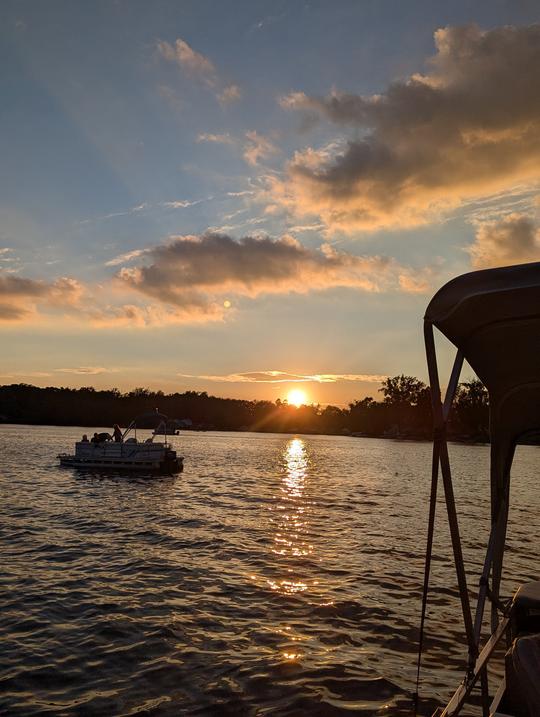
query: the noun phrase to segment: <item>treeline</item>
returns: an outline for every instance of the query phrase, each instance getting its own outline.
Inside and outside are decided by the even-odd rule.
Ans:
[[[284,401],[255,401],[221,398],[194,391],[169,394],[140,387],[123,394],[118,389],[96,390],[91,387],[75,388],[39,387],[26,384],[0,385],[0,422],[49,425],[111,426],[115,423],[125,426],[136,416],[156,409],[174,419],[188,419],[194,429],[331,434],[358,434],[375,437],[429,438],[432,434],[432,424],[429,388],[421,381],[413,377],[401,375],[385,379],[381,384],[379,400],[369,397],[350,403],[348,407],[308,405],[297,408]],[[483,384],[476,379],[460,384],[452,411],[448,431],[451,438],[479,441],[488,439],[488,396]]]
[[[124,394],[117,389],[98,391],[93,388],[42,388],[25,384],[0,385],[0,422],[17,423],[70,426],[108,426],[116,423],[125,426],[137,415],[157,409],[171,418],[186,419],[197,429],[237,431],[261,431],[283,433],[359,434],[370,436],[413,438],[429,438],[432,433],[430,389],[415,377],[402,375],[385,379],[381,384],[379,401],[369,397],[349,404],[348,408],[315,405],[295,407],[284,401],[250,401],[210,396],[206,392],[190,391],[169,394],[140,387]],[[460,384],[454,404],[449,425],[449,437],[478,441],[488,440],[488,396],[483,384],[477,379]]]

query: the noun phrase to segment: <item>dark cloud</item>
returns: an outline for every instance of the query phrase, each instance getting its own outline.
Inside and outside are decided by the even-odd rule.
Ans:
[[[25,317],[29,312],[21,306],[12,304],[0,303],[0,320],[9,321],[16,321],[21,319]]]
[[[35,297],[42,296],[49,291],[49,286],[44,282],[10,275],[0,276],[0,297],[8,297],[12,298],[25,297]]]
[[[282,98],[281,105],[324,117],[337,124],[354,127],[362,136],[346,143],[339,149],[307,150],[296,155],[288,166],[288,179],[284,182],[273,180],[272,193],[275,200],[301,214],[318,214],[328,226],[345,230],[422,223],[441,210],[459,205],[465,199],[482,196],[507,187],[516,182],[537,179],[539,175],[540,147],[540,25],[525,27],[504,27],[484,32],[474,25],[440,29],[434,34],[437,53],[430,61],[430,71],[390,85],[383,94],[368,97],[336,92],[324,98],[310,97],[298,92]]]
[[[121,282],[131,288],[168,304],[200,311],[210,310],[221,297],[228,295],[240,295],[253,297],[266,293],[303,293],[335,287],[348,287],[369,291],[378,291],[394,288],[412,291],[421,290],[421,286],[409,280],[411,272],[387,257],[371,256],[358,256],[339,251],[327,244],[316,250],[308,249],[291,237],[286,236],[279,239],[247,237],[236,240],[224,234],[211,233],[200,236],[183,236],[173,238],[169,243],[147,250],[143,256],[151,263],[133,268],[124,268],[117,274]]]
[[[62,277],[51,283],[39,280],[15,276],[9,275],[0,275],[0,320],[15,321],[27,318],[35,314],[37,305],[41,305],[50,308],[66,308],[76,306],[80,299],[83,289],[79,282],[72,278]]]
[[[173,323],[192,323],[221,320],[233,308],[235,297],[255,297],[265,294],[305,293],[339,287],[345,287],[370,292],[388,291],[421,292],[426,290],[429,270],[418,272],[402,266],[393,259],[380,256],[358,256],[337,249],[329,244],[323,244],[320,249],[309,249],[288,234],[278,239],[247,236],[237,240],[225,234],[209,233],[203,235],[173,237],[169,242],[149,249],[126,253],[113,263],[131,262],[133,266],[120,268],[112,280],[96,286],[83,285],[73,278],[63,277],[50,282],[0,275],[0,318],[7,320],[22,320],[61,314],[65,317],[103,327],[162,325]]]
[[[469,249],[473,266],[478,269],[540,261],[540,231],[531,217],[519,214],[512,214],[498,221],[482,223],[478,225],[475,241]]]

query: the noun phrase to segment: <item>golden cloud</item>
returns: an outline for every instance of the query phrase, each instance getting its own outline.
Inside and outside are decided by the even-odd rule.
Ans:
[[[12,321],[30,318],[36,314],[38,305],[46,305],[53,308],[62,307],[74,307],[79,303],[83,290],[82,285],[75,279],[67,277],[61,277],[52,282],[48,282],[4,274],[0,274],[0,321]]]
[[[380,95],[364,96],[335,92],[319,99],[297,91],[280,100],[283,107],[307,113],[311,119],[323,117],[338,125],[351,127],[362,136],[322,150],[310,148],[296,154],[288,164],[285,180],[270,179],[269,199],[298,215],[319,216],[328,228],[346,231],[410,226],[424,223],[467,200],[484,196],[506,189],[517,183],[538,180],[540,171],[540,25],[525,27],[504,27],[484,32],[474,25],[442,28],[435,33],[436,54],[430,61],[430,72],[393,83]]]
[[[307,382],[318,383],[359,382],[380,383],[387,377],[383,375],[365,374],[320,374],[308,375],[289,373],[277,370],[264,370],[266,371],[248,372],[220,375],[202,375],[178,374],[179,377],[186,378],[191,378],[208,381],[230,383],[303,383]]]
[[[378,256],[359,256],[340,251],[328,244],[323,244],[320,250],[308,249],[295,239],[286,235],[278,239],[248,236],[236,240],[225,234],[209,233],[202,235],[173,237],[170,242],[147,250],[143,255],[150,263],[129,268],[123,267],[117,275],[120,284],[168,305],[203,313],[221,302],[220,297],[233,294],[253,298],[263,294],[303,293],[341,287],[373,292],[389,290],[419,291],[419,273],[400,265],[394,259]]]
[[[276,239],[264,235],[246,236],[237,240],[225,234],[207,233],[202,235],[176,236],[166,243],[150,248],[128,252],[107,262],[108,267],[124,264],[115,275],[100,285],[84,285],[74,278],[62,277],[49,282],[0,274],[0,319],[5,321],[54,319],[61,315],[64,321],[80,322],[99,327],[137,327],[222,320],[233,308],[232,297],[255,298],[262,295],[295,293],[300,294],[337,288],[346,288],[368,292],[395,291],[413,293],[427,291],[431,283],[431,269],[414,270],[399,264],[395,259],[374,255],[356,255],[339,250],[327,243],[316,249],[307,248],[289,234]]]

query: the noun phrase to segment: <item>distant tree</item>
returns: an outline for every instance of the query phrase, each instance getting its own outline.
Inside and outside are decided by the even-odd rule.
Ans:
[[[483,383],[478,379],[473,379],[460,384],[453,404],[452,425],[453,430],[459,434],[468,436],[477,440],[488,440],[489,432],[489,394]]]
[[[126,395],[131,398],[144,398],[148,397],[152,394],[151,393],[149,389],[144,387],[137,387],[131,391]]]
[[[427,405],[426,399],[428,390],[425,384],[417,378],[402,374],[397,376],[384,379],[380,391],[384,396],[384,403],[387,408],[387,415],[388,431],[396,432],[400,435],[416,435],[423,434],[428,430],[426,424],[430,422],[430,412],[425,410]]]
[[[383,393],[384,397],[384,402],[394,405],[404,405],[413,406],[417,405],[426,389],[426,385],[416,377],[401,375],[393,377],[388,377],[382,381],[382,385],[379,391]]]
[[[270,401],[252,401],[219,398],[204,392],[191,391],[170,394],[139,387],[123,394],[117,389],[97,390],[92,387],[75,388],[61,387],[41,388],[27,384],[0,385],[0,421],[15,423],[91,426],[110,426],[114,423],[125,425],[137,415],[154,412],[156,407],[171,418],[190,419],[194,427],[210,429],[339,434],[349,432],[361,432],[373,437],[396,434],[415,438],[428,437],[431,433],[431,406],[429,390],[420,380],[410,376],[401,375],[385,379],[381,387],[384,398],[381,402],[368,397],[350,403],[347,409],[329,405],[323,408],[317,405],[296,407],[282,400]],[[488,434],[489,405],[487,391],[476,378],[460,385],[454,402],[449,434],[485,440]]]

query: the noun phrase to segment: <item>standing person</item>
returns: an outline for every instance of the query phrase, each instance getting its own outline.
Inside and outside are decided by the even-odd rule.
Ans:
[[[113,437],[115,442],[121,442],[122,440],[122,432],[118,424],[114,424],[113,431]]]

